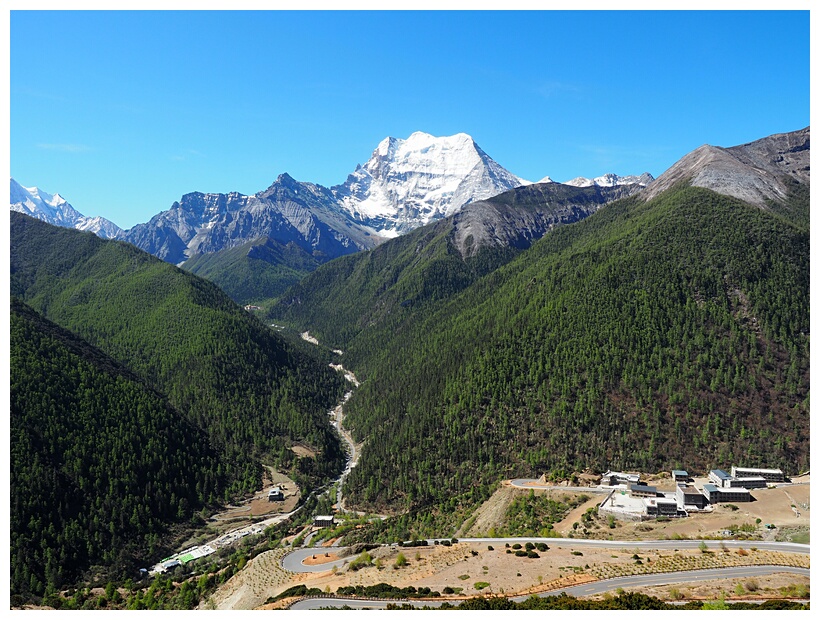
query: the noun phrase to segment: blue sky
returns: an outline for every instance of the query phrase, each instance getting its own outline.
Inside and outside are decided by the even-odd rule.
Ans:
[[[809,12],[224,12],[10,12],[10,175],[22,184],[61,194],[84,215],[101,215],[126,228],[145,221],[190,191],[255,193],[267,187],[280,173],[327,186],[338,184],[388,135],[403,138],[418,130],[442,136],[466,131],[498,164],[533,182],[547,175],[558,181],[606,173],[659,175],[683,155],[704,143],[730,147],[772,134],[800,129],[810,124]]]

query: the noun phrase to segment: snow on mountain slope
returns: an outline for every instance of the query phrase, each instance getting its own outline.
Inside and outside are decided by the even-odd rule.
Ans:
[[[10,210],[23,213],[47,222],[54,225],[88,231],[92,232],[103,238],[119,238],[123,232],[117,225],[102,217],[87,217],[78,212],[59,194],[50,194],[36,187],[26,188],[10,177]]]
[[[331,188],[344,210],[365,227],[383,236],[395,236],[430,222],[456,213],[465,204],[490,197],[513,188],[531,183],[507,171],[488,156],[469,135],[463,133],[439,138],[423,132],[415,132],[405,140],[389,137],[382,140],[368,161],[353,172],[344,183]]]
[[[285,244],[293,242],[323,260],[375,246],[382,241],[458,212],[463,205],[492,197],[530,182],[510,173],[491,158],[465,133],[439,138],[423,132],[415,132],[406,140],[389,137],[381,141],[366,164],[357,167],[344,183],[330,189],[311,183],[296,181],[286,174],[281,174],[268,189],[249,196],[233,192],[225,194],[190,193],[146,222],[124,232],[103,218],[85,218],[58,195],[50,195],[33,188],[27,190],[11,179],[12,207],[54,224],[94,231],[101,236],[123,239],[168,262],[180,264],[196,253],[210,253],[237,246],[260,237],[269,237]]]
[[[620,176],[612,173],[608,173],[601,176],[590,179],[582,177],[577,177],[568,181],[563,184],[579,187],[588,187],[593,185],[603,187],[613,187],[621,185],[637,184],[645,186],[655,179],[650,173],[646,172],[641,175],[634,175]]]

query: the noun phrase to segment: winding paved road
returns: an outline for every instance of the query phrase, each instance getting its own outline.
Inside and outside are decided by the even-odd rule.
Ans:
[[[301,573],[313,573],[331,570],[334,565],[340,567],[345,563],[355,559],[351,556],[330,563],[325,563],[317,565],[307,565],[303,564],[304,560],[315,555],[320,556],[326,553],[331,553],[336,554],[341,551],[342,547],[324,547],[322,548],[303,548],[297,549],[283,557],[281,562],[283,567],[290,572]]]
[[[640,575],[609,579],[537,594],[541,597],[557,595],[563,593],[577,597],[589,596],[623,588],[634,588],[720,579],[741,579],[785,572],[809,576],[809,569],[780,566],[751,566],[729,568]],[[403,604],[408,603],[416,607],[439,607],[444,601],[427,600],[423,601],[403,600],[386,600],[376,601],[347,598],[326,598],[302,599],[289,608],[300,610],[347,606],[360,609],[385,609],[389,603]],[[531,595],[511,597],[513,601],[520,602],[528,599]]]
[[[542,542],[553,547],[579,548],[586,547],[609,548],[636,550],[647,549],[670,550],[699,548],[702,542],[710,549],[719,551],[724,544],[727,548],[748,548],[753,546],[759,549],[792,553],[801,553],[810,554],[810,545],[785,542],[726,540],[665,540],[631,541],[529,537],[517,537],[515,538],[461,538],[458,542],[483,543],[497,545],[533,542]],[[327,547],[325,548],[304,548],[298,549],[283,557],[282,565],[286,570],[297,573],[313,573],[331,570],[334,565],[340,567],[355,558],[351,556],[327,563],[316,565],[306,565],[302,563],[306,558],[327,553],[339,554],[343,547]],[[443,539],[428,539],[428,545],[434,545],[434,541]]]

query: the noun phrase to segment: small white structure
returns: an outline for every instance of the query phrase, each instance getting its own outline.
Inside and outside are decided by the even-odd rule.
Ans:
[[[281,489],[281,488],[277,486],[271,489],[268,494],[268,502],[280,501],[284,501],[284,494]]]
[[[723,470],[719,469],[714,469],[709,472],[708,477],[711,483],[718,487],[729,487],[732,477]]]
[[[665,497],[657,497],[655,498],[644,498],[645,506],[645,513],[649,516],[656,516],[674,517],[678,516],[678,504],[677,499]]]
[[[688,472],[684,470],[672,470],[671,473],[672,479],[676,482],[688,482],[689,478]]]
[[[701,510],[705,508],[708,503],[707,498],[692,485],[678,485],[676,491],[676,498],[677,504],[680,509],[684,509],[688,511]]]

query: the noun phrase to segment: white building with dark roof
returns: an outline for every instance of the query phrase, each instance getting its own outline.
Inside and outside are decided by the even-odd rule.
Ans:
[[[687,471],[683,470],[672,470],[671,473],[672,479],[676,482],[687,482],[689,479],[689,475]]]
[[[634,497],[657,497],[657,491],[656,487],[640,484],[630,484],[629,487],[630,495]]]
[[[646,498],[643,499],[647,516],[654,516],[677,517],[679,509],[677,499],[666,497]]]
[[[741,478],[746,478],[763,477],[767,482],[776,483],[785,481],[785,475],[781,469],[742,468],[733,466],[731,470],[732,477]]]
[[[731,502],[748,502],[752,500],[751,494],[749,490],[741,487],[723,488],[710,483],[703,486],[704,494],[711,504]]]
[[[711,483],[718,487],[729,487],[732,477],[727,473],[723,470],[719,469],[714,469],[709,472],[708,477]]]

